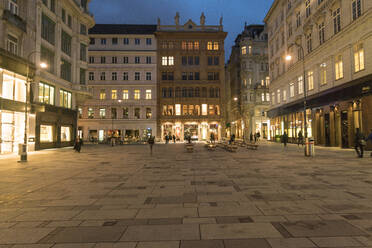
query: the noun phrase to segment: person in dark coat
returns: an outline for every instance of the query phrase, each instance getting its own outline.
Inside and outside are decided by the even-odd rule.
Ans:
[[[165,136],[166,144],[168,144],[169,140],[169,136],[167,135]]]
[[[284,145],[284,147],[287,147],[288,140],[288,136],[286,132],[284,132],[284,134],[282,136],[282,142]]]
[[[176,143],[176,136],[174,135],[171,137],[173,138],[173,142]]]
[[[82,141],[78,136],[75,141],[74,149],[75,151],[80,153],[82,144]]]
[[[301,145],[302,143],[302,147],[304,144],[303,139],[303,135],[301,129],[298,134],[298,147],[300,143]]]
[[[150,147],[150,154],[152,157],[153,151],[153,146],[155,142],[155,137],[154,136],[150,136],[148,139],[148,143]]]
[[[357,128],[356,131],[354,142],[354,147],[356,151],[359,158],[363,158],[364,149],[365,143],[365,138],[363,134],[361,133],[359,128]]]

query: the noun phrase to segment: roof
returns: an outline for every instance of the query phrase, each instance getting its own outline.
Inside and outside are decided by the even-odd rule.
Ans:
[[[157,25],[153,25],[131,24],[96,24],[95,26],[90,29],[89,30],[89,34],[154,34],[157,28]]]

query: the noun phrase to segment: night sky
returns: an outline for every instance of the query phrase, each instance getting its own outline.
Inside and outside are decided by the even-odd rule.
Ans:
[[[94,14],[96,23],[133,24],[157,24],[157,17],[160,17],[162,25],[174,25],[174,17],[177,11],[180,13],[180,23],[184,24],[190,17],[195,23],[199,24],[201,12],[204,12],[206,17],[206,25],[218,25],[220,17],[223,16],[224,31],[228,32],[228,36],[225,43],[226,55],[227,59],[230,54],[231,48],[237,35],[243,30],[245,21],[248,24],[263,24],[263,20],[273,1],[274,0],[91,0],[90,7],[90,11]]]

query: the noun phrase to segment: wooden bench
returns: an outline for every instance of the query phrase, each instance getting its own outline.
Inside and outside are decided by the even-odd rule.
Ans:
[[[247,149],[256,150],[257,150],[259,145],[254,143],[247,143],[246,146]]]

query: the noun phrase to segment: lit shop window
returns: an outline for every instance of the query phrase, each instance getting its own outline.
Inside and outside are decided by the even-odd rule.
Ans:
[[[44,143],[53,142],[53,126],[49,125],[40,125],[40,142]]]
[[[54,95],[55,89],[54,87],[44,83],[39,82],[39,102],[42,103],[53,105],[54,105]]]
[[[207,115],[208,113],[208,105],[206,104],[202,104],[202,115]]]
[[[178,116],[182,115],[181,114],[181,105],[179,104],[175,104],[175,114]]]
[[[25,102],[26,98],[26,89],[25,80],[22,80],[15,77],[9,74],[5,73],[4,72],[3,76],[2,97],[8,99],[18,101]]]
[[[63,142],[67,142],[71,141],[71,128],[67,126],[62,126],[61,129],[61,141]]]
[[[69,92],[64,90],[60,90],[60,105],[61,107],[70,108],[72,107],[72,94]]]

